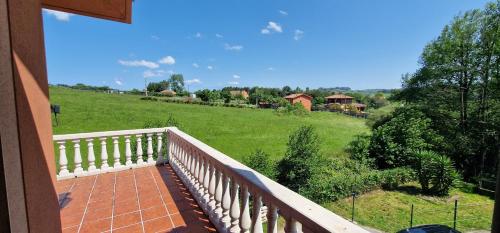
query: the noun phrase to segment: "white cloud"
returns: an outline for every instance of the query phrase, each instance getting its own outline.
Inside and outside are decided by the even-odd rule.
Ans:
[[[212,66],[207,66],[207,69],[212,70],[215,68]]]
[[[240,79],[240,76],[236,74],[234,74],[233,77],[235,79]]]
[[[147,70],[143,72],[143,76],[144,78],[155,77],[160,77],[164,75],[165,71],[163,70]]]
[[[174,74],[174,71],[173,70],[169,70],[168,73],[170,74]]]
[[[116,78],[115,78],[114,82],[116,82],[114,83],[120,86],[124,85],[123,84],[123,83],[120,79]]]
[[[155,35],[151,35],[151,39],[155,40],[159,40],[161,38]]]
[[[218,38],[223,38],[223,35],[217,33],[214,35]]]
[[[201,80],[194,78],[196,79],[186,80],[185,83],[189,85],[194,84],[200,84],[201,82]]]
[[[198,31],[195,35],[196,38],[201,38],[202,36],[203,35],[199,32]]]
[[[244,48],[243,47],[242,45],[231,45],[226,43],[224,46],[225,46],[225,50],[234,51],[240,51]]]
[[[298,41],[299,40],[304,36],[304,32],[302,30],[296,29],[294,33],[294,40]]]
[[[162,64],[171,65],[175,64],[176,61],[175,60],[172,56],[167,56],[163,58],[158,61],[158,62]]]
[[[271,71],[275,71],[275,68],[273,67],[268,67],[267,70]]]
[[[152,69],[158,68],[159,66],[157,63],[149,61],[143,60],[129,60],[131,61],[123,60],[119,60],[118,63],[125,66],[139,67],[141,66],[146,67]]]
[[[237,85],[240,83],[237,81],[229,81],[228,84],[233,85]]]
[[[288,12],[281,10],[278,11],[281,15],[286,16],[288,15]]]
[[[261,30],[261,33],[264,34],[279,33],[283,32],[282,26],[279,24],[275,22],[269,21],[267,26]]]
[[[54,16],[57,20],[62,21],[69,21],[71,16],[73,16],[73,14],[64,12],[57,11],[53,10],[45,9],[43,11],[50,15]]]
[[[192,66],[195,68],[199,68],[199,65],[197,63],[193,63]]]

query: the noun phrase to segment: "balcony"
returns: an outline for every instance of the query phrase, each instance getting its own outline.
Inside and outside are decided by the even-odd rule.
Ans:
[[[59,152],[57,186],[63,232],[265,232],[368,232],[363,229],[225,155],[176,128],[163,128],[57,135],[53,137]],[[81,140],[86,142],[86,153],[82,153],[80,146]],[[108,141],[112,142],[112,157],[108,156]],[[94,143],[98,139],[100,146],[95,148]],[[95,151],[101,151],[97,157]],[[124,155],[120,152],[124,147]]]

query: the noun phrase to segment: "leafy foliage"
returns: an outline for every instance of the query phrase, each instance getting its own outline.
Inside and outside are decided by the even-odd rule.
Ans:
[[[287,145],[287,150],[284,158],[278,162],[277,169],[277,178],[278,182],[297,192],[300,189],[305,187],[315,172],[320,170],[322,158],[319,152],[319,143],[317,134],[313,130],[312,126],[302,126],[290,135]]]
[[[276,167],[275,163],[267,153],[260,149],[257,149],[255,152],[245,157],[243,157],[243,163],[262,174],[271,179],[275,179],[276,173]]]
[[[417,159],[414,166],[420,184],[423,192],[428,194],[443,195],[447,195],[451,186],[458,180],[458,174],[455,169],[452,162],[448,157],[440,155],[434,152],[430,151],[422,151],[417,153]]]
[[[414,160],[414,151],[423,150],[432,150],[443,140],[430,126],[431,120],[416,108],[408,107],[402,107],[397,109],[389,118],[384,119],[384,123],[373,130],[369,150],[370,157],[374,159],[377,166],[382,169],[398,167],[410,165]]]

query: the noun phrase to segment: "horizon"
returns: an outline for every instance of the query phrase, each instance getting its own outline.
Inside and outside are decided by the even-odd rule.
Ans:
[[[79,83],[96,86],[106,86],[120,90],[143,89],[145,80],[152,82],[168,79],[171,73],[183,74],[190,91],[205,89],[220,89],[227,86],[248,87],[281,87],[285,86],[316,89],[322,87],[349,87],[353,90],[384,89],[401,89],[401,75],[414,72],[419,66],[418,61],[424,46],[438,36],[442,29],[455,16],[466,11],[483,7],[489,1],[456,1],[366,2],[359,6],[360,1],[346,3],[334,2],[303,2],[295,1],[284,3],[280,1],[237,2],[227,1],[214,3],[177,0],[168,2],[150,1],[135,1],[131,25],[127,25],[54,11],[43,10],[49,83],[73,85]]]

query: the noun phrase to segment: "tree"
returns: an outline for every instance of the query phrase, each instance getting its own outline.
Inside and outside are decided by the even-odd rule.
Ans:
[[[403,77],[403,89],[395,95],[394,99],[403,101],[408,104],[418,105],[426,116],[432,120],[431,127],[445,138],[444,154],[449,155],[467,179],[496,173],[494,164],[498,162],[497,155],[500,149],[500,51],[500,0],[489,4],[482,10],[472,10],[454,18],[450,24],[445,26],[440,35],[426,46],[421,56],[421,66],[414,74],[408,74]]]
[[[382,119],[385,122],[373,130],[369,148],[370,157],[374,159],[377,166],[382,169],[398,167],[411,165],[414,161],[414,151],[423,150],[428,150],[437,149],[443,138],[430,128],[431,120],[416,108],[410,107],[400,107],[394,111],[390,117]]]
[[[170,76],[170,80],[169,78],[168,83],[170,83],[171,90],[175,91],[177,93],[182,93],[184,90],[184,79],[182,74],[173,74]]]
[[[306,187],[310,179],[317,169],[321,168],[321,156],[319,153],[319,146],[318,137],[311,126],[302,126],[289,136],[289,140],[287,144],[287,150],[283,159],[278,162],[277,169],[277,178],[278,182],[297,192],[302,188]]]

